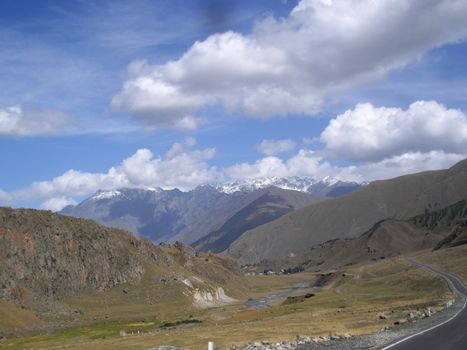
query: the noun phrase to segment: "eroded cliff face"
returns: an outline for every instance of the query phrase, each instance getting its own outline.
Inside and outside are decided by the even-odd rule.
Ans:
[[[165,280],[170,276],[175,276],[180,283],[186,278],[198,281],[196,288],[212,288],[225,287],[228,283],[242,278],[239,267],[230,259],[208,254],[197,254],[190,248],[180,244],[172,245],[155,245],[145,239],[137,237],[123,230],[104,227],[90,220],[79,219],[58,215],[51,212],[34,210],[0,208],[0,299],[21,303],[27,298],[52,301],[70,297],[77,297],[82,294],[109,290],[119,285],[127,283],[136,285],[147,273],[152,280]],[[170,288],[162,283],[160,288]]]
[[[29,210],[15,210],[4,208],[0,210],[0,241],[2,270],[0,274],[0,298],[17,299],[21,298],[22,288],[26,288],[43,297],[58,299],[66,295],[76,296],[83,292],[109,289],[122,283],[138,280],[144,272],[143,260],[148,258],[157,261],[158,254],[147,241],[134,237],[123,231],[105,228],[87,220],[78,220],[53,214],[49,212]],[[163,258],[159,263],[165,263]]]

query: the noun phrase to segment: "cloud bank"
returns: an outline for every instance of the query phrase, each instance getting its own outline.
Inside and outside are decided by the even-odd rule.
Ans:
[[[187,139],[184,144],[175,143],[163,157],[157,157],[148,149],[139,149],[132,155],[121,162],[118,166],[112,167],[105,173],[92,173],[73,170],[69,170],[63,174],[48,181],[35,182],[29,187],[10,193],[0,193],[0,201],[3,197],[13,201],[40,200],[44,209],[59,210],[67,205],[76,203],[74,198],[77,198],[88,195],[100,189],[113,189],[125,187],[143,188],[147,187],[176,188],[183,190],[188,190],[202,183],[208,182],[217,177],[216,169],[205,162],[215,156],[215,150],[211,148],[200,150],[194,150],[194,139]]]
[[[197,115],[205,107],[220,104],[229,110],[236,111],[255,117],[266,118],[291,114],[311,115],[319,111],[327,95],[377,78],[418,58],[429,49],[465,38],[467,34],[467,22],[465,18],[467,3],[462,1],[436,0],[429,1],[423,0],[406,1],[402,0],[301,0],[286,18],[268,17],[257,22],[252,32],[246,35],[231,31],[210,36],[202,41],[197,41],[180,58],[161,64],[153,65],[144,60],[135,61],[129,66],[128,77],[119,93],[112,98],[112,106],[115,111],[128,112],[148,125],[180,127],[180,123],[195,127]]]
[[[188,137],[184,143],[176,143],[162,156],[155,156],[149,149],[141,149],[104,173],[92,173],[70,170],[48,181],[35,182],[30,187],[9,193],[0,190],[0,201],[39,200],[43,208],[58,210],[69,204],[74,204],[77,198],[89,195],[100,189],[115,189],[123,187],[160,187],[166,189],[178,188],[182,190],[189,190],[201,184],[250,178],[277,176],[282,177],[297,176],[319,178],[331,176],[350,181],[369,181],[389,178],[420,171],[446,168],[467,157],[467,117],[462,111],[448,108],[434,101],[416,101],[406,109],[387,107],[376,107],[370,104],[359,104],[331,120],[320,136],[322,148],[314,150],[303,147],[292,153],[297,144],[291,140],[264,140],[256,147],[266,155],[253,162],[237,163],[220,169],[209,164],[216,154],[215,148],[196,149],[196,140]],[[345,165],[334,162],[335,158],[345,160]],[[276,155],[285,152],[292,154],[286,157]]]

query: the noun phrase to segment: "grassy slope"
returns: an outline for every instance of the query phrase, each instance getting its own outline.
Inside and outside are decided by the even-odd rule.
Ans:
[[[3,343],[0,348],[15,349],[32,348],[60,348],[77,349],[88,348],[111,349],[147,349],[155,345],[170,344],[184,346],[190,349],[200,349],[206,347],[207,340],[212,340],[222,347],[235,343],[242,343],[254,340],[278,340],[294,338],[296,334],[321,335],[345,333],[360,334],[378,330],[387,324],[391,324],[410,310],[415,310],[443,303],[452,297],[444,281],[423,270],[413,267],[403,260],[395,258],[372,263],[357,265],[346,269],[345,276],[340,273],[337,279],[314,297],[302,303],[282,306],[279,300],[272,308],[260,310],[247,310],[242,303],[206,310],[197,309],[190,310],[192,317],[204,321],[199,324],[183,325],[168,329],[159,328],[162,318],[146,319],[142,317],[139,322],[109,322],[90,327],[74,328],[49,334],[30,337],[10,339]],[[285,288],[293,282],[315,280],[314,274],[307,273],[287,276],[261,276],[249,278],[250,287],[249,296],[256,297],[261,294]],[[179,319],[188,317],[188,313],[178,308],[174,298],[174,304],[163,306],[168,313],[174,306],[176,311],[166,315],[165,321]],[[119,336],[120,329],[135,333],[125,337]],[[378,313],[386,313],[390,317],[386,320],[378,320]],[[132,306],[128,304],[128,312],[133,312]],[[462,255],[452,257],[463,260]],[[81,300],[77,303],[86,303],[91,301]],[[137,308],[137,313],[144,312]],[[109,296],[109,303],[113,299]]]
[[[440,268],[441,269],[454,274],[458,276],[467,284],[467,245],[460,246],[444,249],[439,250],[434,252],[430,251],[423,252],[415,256],[419,260]]]
[[[426,172],[398,177],[390,180],[376,181],[348,195],[309,206],[285,215],[271,222],[244,233],[239,239],[232,243],[226,252],[237,259],[241,264],[252,263],[257,263],[264,259],[272,260],[285,258],[292,253],[298,255],[307,251],[311,246],[336,238],[350,238],[355,237],[368,230],[378,221],[389,218],[400,219],[406,219],[425,212],[440,209],[464,199],[467,191],[467,159],[446,170]]]

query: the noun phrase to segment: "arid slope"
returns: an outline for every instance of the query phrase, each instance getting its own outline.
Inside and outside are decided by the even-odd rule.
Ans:
[[[446,170],[425,172],[404,176],[389,180],[381,181],[376,181],[350,194],[334,199],[315,204],[285,215],[278,219],[243,234],[226,252],[241,263],[256,263],[264,259],[282,259],[292,255],[303,254],[314,245],[338,238],[342,239],[355,237],[367,231],[378,222],[385,219],[403,220],[414,216],[443,208],[467,198],[467,159],[450,168]]]

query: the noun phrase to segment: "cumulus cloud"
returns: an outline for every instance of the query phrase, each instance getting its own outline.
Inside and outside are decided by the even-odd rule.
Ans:
[[[211,148],[200,150],[194,150],[195,140],[189,137],[185,143],[175,143],[163,157],[156,157],[149,149],[139,149],[131,156],[123,160],[121,164],[111,168],[105,173],[93,173],[70,170],[52,180],[36,182],[27,188],[16,191],[8,195],[15,200],[43,200],[42,207],[47,209],[58,210],[69,204],[73,204],[74,198],[88,195],[100,189],[114,189],[124,187],[160,187],[166,189],[177,187],[182,190],[192,189],[197,185],[213,181],[218,174],[216,169],[208,165],[207,161],[215,155],[215,150]]]
[[[268,17],[257,22],[253,31],[247,35],[234,32],[215,34],[193,44],[180,58],[161,64],[154,65],[142,60],[133,62],[128,68],[128,77],[119,93],[112,98],[112,106],[115,110],[129,112],[149,125],[160,126],[177,126],[185,120],[193,121],[197,112],[206,106],[221,104],[230,110],[240,111],[249,115],[265,118],[290,114],[313,114],[319,110],[326,95],[382,76],[392,69],[400,67],[417,58],[431,48],[467,37],[466,2],[442,0],[425,1],[385,0],[349,0],[345,1],[301,0],[286,18]]]
[[[376,162],[369,162],[343,166],[332,164],[315,151],[301,149],[289,158],[282,158],[275,156],[268,156],[251,163],[239,163],[219,170],[208,165],[207,160],[211,159],[215,153],[213,149],[193,150],[193,140],[189,140],[183,144],[174,144],[164,157],[155,157],[152,152],[146,149],[141,149],[117,166],[111,168],[105,173],[88,173],[71,170],[49,181],[36,182],[27,188],[11,193],[0,192],[0,201],[40,200],[42,208],[57,211],[70,204],[75,204],[78,197],[87,196],[100,189],[115,189],[123,187],[161,187],[166,189],[177,188],[187,191],[201,184],[224,181],[276,176],[281,177],[299,176],[320,179],[330,176],[347,181],[370,181],[378,179],[386,179],[402,175],[421,171],[447,168],[466,157],[466,154],[446,153],[442,151],[420,152],[411,152],[395,156]]]
[[[71,169],[67,171],[63,174],[47,181],[34,182],[31,186],[17,191],[12,194],[15,198],[19,200],[40,199],[59,198],[71,196],[83,196],[93,192],[100,188],[113,188],[127,185],[126,179],[123,175],[117,172],[115,168],[111,168],[107,173],[93,173],[83,172]]]
[[[327,176],[331,176],[344,181],[355,181],[360,182],[391,178],[406,174],[429,170],[442,169],[448,168],[457,162],[465,158],[467,154],[462,154],[446,153],[442,151],[433,151],[425,153],[417,152],[411,152],[384,159],[378,162],[360,163],[344,166],[334,165],[321,156],[316,152],[304,149],[300,149],[296,154],[287,159],[283,159],[276,157],[266,157],[251,163],[243,163],[234,165],[224,169],[226,178],[234,180],[253,178],[258,178],[275,176],[282,177],[290,177],[295,176],[321,179]]]
[[[124,160],[120,166],[116,168],[111,168],[112,172],[123,178],[126,183],[138,187],[146,187],[156,186],[164,188],[173,188],[177,187],[183,190],[192,188],[199,184],[208,182],[212,180],[216,171],[205,162],[215,156],[215,150],[211,148],[203,150],[193,150],[187,151],[187,145],[176,143],[171,148],[163,159],[159,157],[155,158],[152,152],[147,149],[140,149],[134,155],[129,158]]]
[[[41,204],[42,209],[49,210],[57,212],[61,210],[65,207],[69,205],[75,205],[78,203],[72,198],[71,198],[63,196],[61,197],[54,197],[49,199],[45,201]]]
[[[304,149],[300,149],[297,153],[288,159],[284,159],[274,156],[270,156],[262,158],[253,163],[242,163],[233,165],[223,170],[227,178],[235,180],[250,178],[258,178],[275,176],[280,177],[301,176],[305,176],[321,178],[331,174],[334,169],[329,163],[313,151]]]
[[[355,166],[351,166],[340,169],[337,177],[357,181],[369,181],[393,178],[398,176],[430,170],[444,169],[448,168],[467,157],[467,153],[460,154],[450,153],[446,153],[443,151],[431,151],[426,153],[418,152],[410,152],[395,156],[376,162],[365,163]]]
[[[416,101],[405,110],[398,108],[376,107],[370,104],[360,104],[331,120],[316,142],[322,141],[323,149],[311,150],[304,147],[286,157],[277,154],[294,151],[296,144],[291,140],[263,140],[257,147],[265,156],[253,162],[238,163],[222,168],[211,166],[208,162],[217,154],[214,148],[196,149],[196,139],[188,138],[182,143],[176,143],[162,156],[156,156],[148,149],[140,149],[117,165],[102,173],[83,172],[72,169],[48,181],[35,182],[29,187],[9,193],[0,190],[0,202],[31,201],[42,201],[42,208],[58,210],[100,189],[161,187],[165,189],[177,188],[188,191],[201,184],[250,178],[304,176],[319,179],[329,176],[348,181],[370,181],[378,179],[386,179],[414,172],[447,168],[467,157],[467,118],[462,111],[448,108],[434,101]],[[345,160],[345,163],[334,163],[332,157]]]
[[[465,153],[467,149],[467,117],[462,111],[448,108],[434,101],[417,101],[409,106],[406,111],[399,108],[375,107],[370,103],[358,104],[353,110],[349,110],[333,119],[321,134],[321,141],[325,144],[326,152],[330,155],[352,161],[377,161],[406,153],[440,151],[447,153]]]
[[[274,140],[269,140],[265,139],[257,146],[257,150],[264,154],[269,156],[277,154],[285,153],[290,152],[296,147],[296,143],[290,139]]]
[[[61,112],[53,110],[26,108],[18,105],[0,109],[0,135],[29,136],[47,134],[54,134],[61,131],[73,122],[72,118]]]

